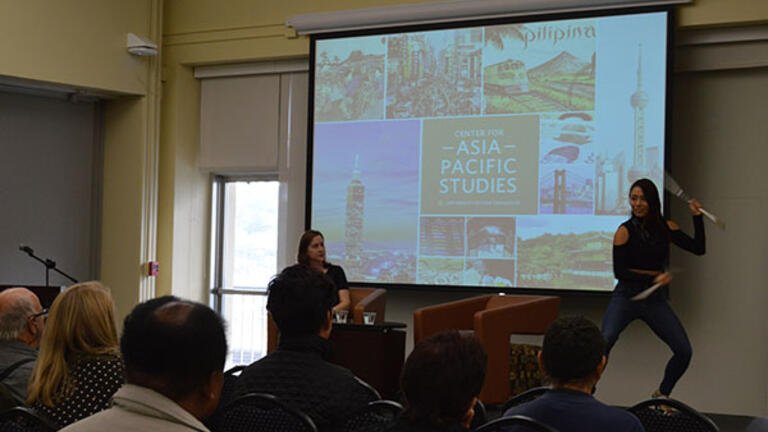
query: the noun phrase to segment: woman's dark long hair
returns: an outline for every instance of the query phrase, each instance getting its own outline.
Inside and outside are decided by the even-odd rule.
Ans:
[[[318,236],[325,238],[321,232],[314,230],[307,230],[301,237],[299,243],[297,258],[298,263],[304,265],[309,266],[310,264],[308,254],[307,255],[308,248],[314,238]],[[324,265],[327,265],[327,262],[324,262]]]
[[[635,181],[630,188],[630,196],[632,191],[635,187],[639,187],[642,191],[645,199],[648,205],[648,213],[642,220],[642,227],[646,229],[668,237],[668,229],[665,221],[662,215],[661,208],[661,204],[658,190],[655,184],[650,179],[642,178]]]

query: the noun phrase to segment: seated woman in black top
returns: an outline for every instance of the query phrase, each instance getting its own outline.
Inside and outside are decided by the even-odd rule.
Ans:
[[[333,312],[340,310],[348,310],[350,305],[349,286],[343,269],[339,266],[328,263],[325,259],[326,255],[323,235],[319,231],[311,230],[307,230],[302,236],[299,243],[298,262],[327,275],[334,284],[336,288],[338,298],[337,303],[333,308]]]

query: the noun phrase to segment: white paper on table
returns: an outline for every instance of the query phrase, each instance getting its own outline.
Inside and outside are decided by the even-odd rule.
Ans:
[[[645,299],[663,285],[662,283],[656,283],[651,286],[643,291],[636,295],[631,298],[632,301],[636,301]]]

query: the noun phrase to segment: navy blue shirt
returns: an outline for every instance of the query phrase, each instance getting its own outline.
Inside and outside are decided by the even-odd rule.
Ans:
[[[579,391],[563,389],[552,389],[537,399],[527,403],[511,408],[504,413],[505,416],[522,415],[533,418],[554,428],[560,432],[591,432],[600,431],[623,432],[645,432],[643,426],[635,416],[627,411],[606,405],[596,400],[593,396]],[[518,430],[513,426],[509,431]]]

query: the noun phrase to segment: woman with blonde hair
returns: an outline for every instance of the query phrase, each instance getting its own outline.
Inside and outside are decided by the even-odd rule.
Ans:
[[[72,423],[109,407],[112,396],[124,383],[124,368],[119,352],[118,338],[113,301],[109,290],[99,282],[92,281],[73,285],[57,296],[52,305],[41,342],[37,361],[30,380],[27,403],[48,418],[62,426]]]

